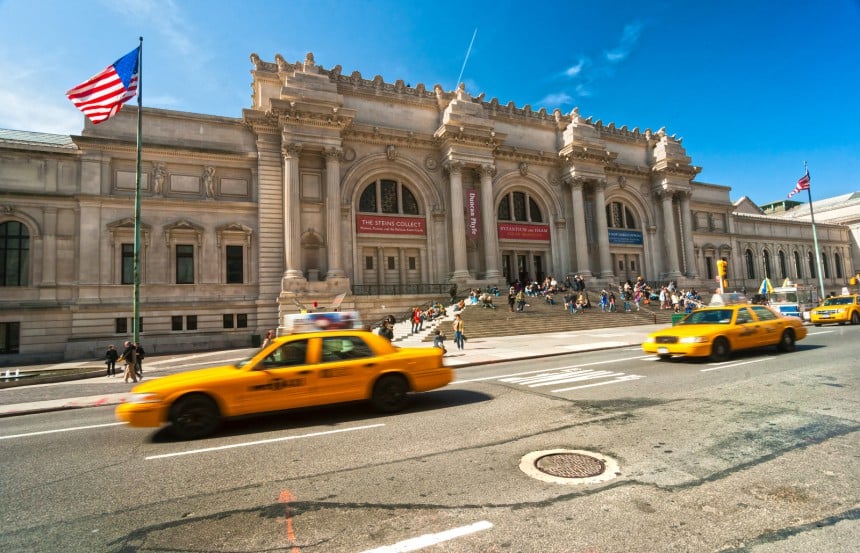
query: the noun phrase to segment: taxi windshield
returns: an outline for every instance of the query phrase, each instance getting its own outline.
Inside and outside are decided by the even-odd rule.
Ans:
[[[691,312],[688,316],[678,323],[678,325],[716,324],[730,324],[732,317],[732,309],[705,309]]]
[[[850,305],[854,303],[854,297],[834,297],[830,298],[826,298],[823,304],[824,306],[841,305]]]

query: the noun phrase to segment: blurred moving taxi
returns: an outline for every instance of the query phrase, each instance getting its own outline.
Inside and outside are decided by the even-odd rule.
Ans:
[[[780,352],[789,352],[795,350],[795,342],[807,336],[807,330],[799,318],[779,315],[766,306],[740,303],[729,305],[711,306],[693,311],[672,327],[650,334],[642,345],[643,352],[657,354],[662,360],[673,356],[708,357],[716,361],[725,361],[734,351],[775,345]]]
[[[173,434],[182,439],[200,438],[215,432],[223,419],[288,409],[368,399],[376,410],[393,413],[406,407],[409,392],[421,392],[443,387],[453,379],[453,371],[442,364],[442,350],[438,348],[398,348],[382,337],[367,331],[355,329],[334,330],[303,332],[276,338],[258,353],[234,366],[224,366],[175,374],[143,383],[133,388],[131,399],[116,408],[116,417],[134,427],[157,427],[168,423]]]
[[[810,312],[810,320],[816,327],[822,324],[835,323],[844,324],[849,321],[852,324],[860,324],[860,294],[852,294],[829,297],[825,299],[822,305],[814,308]]]

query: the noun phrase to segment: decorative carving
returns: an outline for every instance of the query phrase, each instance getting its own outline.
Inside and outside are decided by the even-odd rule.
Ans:
[[[356,157],[356,151],[352,148],[347,146],[343,148],[343,160],[349,162],[353,161]]]
[[[153,193],[157,195],[162,195],[163,187],[167,176],[166,165],[162,162],[153,162]]]
[[[491,177],[495,176],[496,172],[495,166],[488,164],[481,164],[476,170],[476,171],[481,179],[485,176]]]
[[[522,161],[519,165],[519,171],[522,177],[527,177],[529,172],[529,167],[528,163]]]
[[[624,188],[626,184],[627,178],[623,175],[619,175],[617,178],[617,182],[619,186],[619,187]]]
[[[203,178],[205,186],[206,196],[211,199],[215,197],[215,190],[214,177],[216,169],[212,166],[205,167]]]
[[[345,155],[342,149],[336,148],[330,148],[325,150],[324,154],[327,160],[338,161]]]
[[[315,66],[314,56],[312,52],[307,52],[304,63],[304,71],[309,72],[313,70]]]
[[[301,144],[293,143],[287,143],[282,146],[282,155],[286,161],[287,157],[288,158],[298,157],[301,152],[302,148]]]
[[[396,161],[397,157],[397,155],[396,147],[390,144],[386,146],[386,156],[389,161]]]
[[[427,155],[424,161],[425,168],[429,170],[434,171],[438,168],[439,164],[437,159],[432,155]]]
[[[459,161],[448,161],[444,163],[444,168],[451,174],[460,174],[462,170],[464,164]]]

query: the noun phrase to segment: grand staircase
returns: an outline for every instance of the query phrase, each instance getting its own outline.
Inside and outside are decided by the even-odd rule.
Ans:
[[[633,311],[624,313],[623,302],[619,304],[620,312],[603,312],[596,305],[579,313],[570,314],[564,307],[563,302],[558,302],[554,305],[549,304],[541,297],[527,297],[527,307],[521,312],[510,312],[505,297],[495,299],[504,301],[491,309],[480,305],[468,306],[461,312],[466,339],[587,330],[640,325],[661,324],[672,325],[672,310],[662,310],[655,304],[641,306],[638,313],[632,303]],[[453,337],[451,325],[454,315],[453,307],[447,306],[447,316],[424,323],[423,331],[412,334],[410,321],[399,321],[394,328],[396,344],[401,346],[416,345],[423,342],[432,342],[434,330],[439,327],[450,341]]]

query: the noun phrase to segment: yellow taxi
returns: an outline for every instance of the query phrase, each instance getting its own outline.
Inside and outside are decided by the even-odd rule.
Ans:
[[[674,326],[650,334],[642,345],[643,352],[657,354],[662,360],[673,356],[708,357],[716,361],[725,361],[734,351],[771,346],[776,346],[781,353],[795,350],[795,342],[806,337],[807,330],[799,318],[780,315],[766,306],[741,303],[736,304],[705,307],[691,312]]]
[[[382,336],[355,328],[296,333],[276,338],[253,356],[235,365],[216,367],[175,374],[143,383],[133,388],[131,398],[116,409],[116,417],[134,427],[157,427],[168,423],[174,435],[183,439],[200,438],[215,432],[223,419],[288,409],[368,399],[378,411],[393,412],[406,408],[409,392],[422,392],[446,386],[453,378],[453,371],[442,363],[443,350],[434,347],[418,348],[397,348]]]
[[[860,294],[852,294],[829,297],[825,299],[821,306],[813,308],[810,312],[810,320],[816,327],[822,324],[835,323],[844,324],[849,321],[852,324],[860,324]]]

